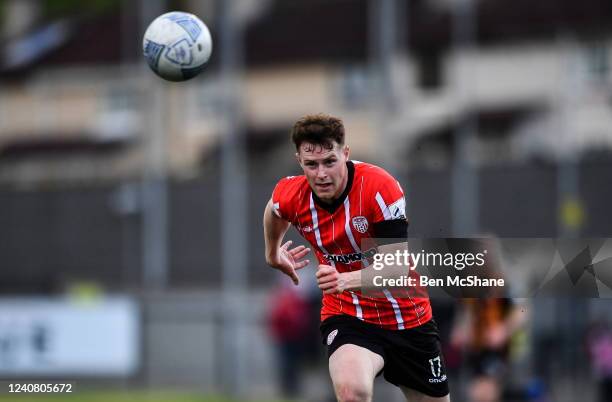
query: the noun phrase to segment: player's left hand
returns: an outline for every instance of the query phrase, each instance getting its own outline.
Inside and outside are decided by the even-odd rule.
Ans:
[[[309,260],[304,258],[310,251],[310,249],[303,246],[299,246],[294,248],[289,249],[293,242],[289,240],[279,248],[279,251],[274,258],[267,262],[272,267],[280,270],[291,278],[295,285],[299,285],[299,278],[297,275],[296,271],[307,266],[309,264]]]
[[[316,273],[317,283],[318,281],[318,287],[322,290],[324,294],[338,294],[343,292],[346,288],[346,281],[343,274],[338,272],[335,268],[329,265],[320,264]]]

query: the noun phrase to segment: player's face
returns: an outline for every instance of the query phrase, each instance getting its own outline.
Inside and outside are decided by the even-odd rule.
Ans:
[[[326,147],[321,145],[304,142],[300,146],[299,151],[296,156],[303,170],[311,188],[320,199],[327,202],[331,202],[340,197],[347,184],[348,178],[348,170],[346,165],[349,155],[349,150],[348,146],[341,146],[334,142],[332,147]]]

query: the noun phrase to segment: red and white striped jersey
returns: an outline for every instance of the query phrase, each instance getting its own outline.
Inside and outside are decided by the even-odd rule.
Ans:
[[[312,191],[305,176],[292,176],[280,180],[273,191],[272,199],[275,213],[280,217],[290,222],[311,245],[320,263],[334,266],[340,272],[354,271],[364,267],[361,247],[363,238],[375,237],[372,229],[376,223],[398,219],[405,219],[405,200],[403,191],[400,185],[393,177],[379,166],[350,160],[347,164],[349,177],[347,187],[341,196],[332,205],[322,203]],[[399,330],[419,326],[430,320],[432,316],[431,308],[428,297],[395,297],[389,292],[385,290],[385,297],[365,297],[358,291],[346,291],[336,295],[324,295],[321,313],[321,321],[334,315],[346,314],[387,329]]]

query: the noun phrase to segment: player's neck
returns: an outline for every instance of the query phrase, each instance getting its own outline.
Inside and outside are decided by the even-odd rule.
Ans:
[[[349,176],[348,172],[348,168],[346,168],[344,174],[342,182],[337,193],[334,197],[333,201],[331,202],[338,200],[342,195],[345,191],[348,184],[348,176]]]
[[[327,199],[321,199],[322,202],[326,204],[330,205],[337,201],[338,199],[342,197],[342,196],[345,191],[348,184],[349,174],[348,167],[346,167],[345,170],[343,178],[341,184],[338,189],[337,193],[331,198]]]
[[[333,197],[329,199],[324,200],[319,198],[313,190],[313,195],[314,201],[317,205],[331,214],[335,212],[343,203],[345,199],[350,191],[352,186],[354,173],[354,166],[351,161],[347,161],[345,174],[344,174],[340,185],[337,194]]]

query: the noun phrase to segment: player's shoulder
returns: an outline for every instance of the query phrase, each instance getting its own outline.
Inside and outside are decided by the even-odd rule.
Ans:
[[[355,178],[357,182],[361,182],[363,191],[367,194],[371,194],[373,196],[381,196],[391,202],[392,202],[404,195],[404,191],[399,181],[384,169],[379,166],[365,162],[353,161],[355,168]]]
[[[291,197],[307,189],[308,185],[306,178],[303,174],[298,176],[287,176],[280,179],[275,186],[274,193],[287,197],[287,196]]]
[[[382,167],[369,163],[360,161],[352,160],[355,167],[355,173],[356,177],[362,177],[366,180],[375,183],[382,181],[389,181],[387,180],[397,181],[394,177],[384,169]]]
[[[277,182],[277,186],[290,187],[299,187],[305,185],[307,185],[307,181],[305,176],[303,175],[299,175],[295,176],[286,176],[282,178]]]
[[[308,188],[308,184],[305,176],[288,176],[279,180],[274,189],[272,195],[272,200],[275,212],[279,217],[291,222],[293,222],[294,217],[298,210],[304,207]]]

